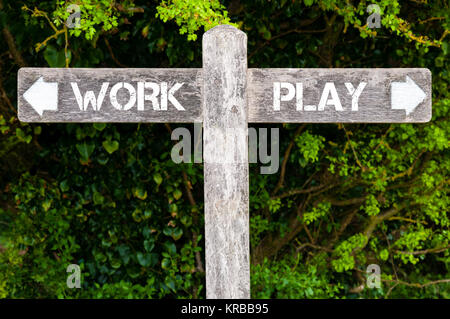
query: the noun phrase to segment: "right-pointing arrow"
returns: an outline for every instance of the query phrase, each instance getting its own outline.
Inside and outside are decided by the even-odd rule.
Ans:
[[[426,95],[424,91],[408,76],[406,76],[406,82],[391,82],[391,105],[392,109],[403,109],[406,111],[406,115],[408,115],[415,110],[416,107],[425,99]]]
[[[30,104],[37,113],[42,117],[44,110],[56,111],[58,108],[58,83],[50,83],[44,82],[43,77],[40,77],[23,95],[24,99]]]

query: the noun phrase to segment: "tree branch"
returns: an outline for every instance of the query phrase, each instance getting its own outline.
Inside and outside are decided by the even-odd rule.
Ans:
[[[395,252],[397,253],[411,255],[422,255],[430,253],[438,253],[446,251],[450,248],[450,245],[449,245],[445,247],[439,247],[422,250],[409,252],[410,251],[402,251],[396,250]]]
[[[400,280],[393,280],[385,279],[381,279],[381,281],[386,282],[390,282],[395,283],[395,286],[399,285],[404,285],[406,286],[418,288],[423,288],[432,285],[444,283],[450,283],[450,278],[446,279],[432,281],[425,283],[411,283]]]
[[[272,193],[273,197],[279,190],[283,185],[284,181],[287,163],[292,149],[295,143],[295,138],[300,135],[306,126],[306,124],[304,124],[297,128],[297,129],[288,147],[285,152],[283,159],[279,180],[275,188]]]
[[[259,50],[263,48],[267,45],[272,41],[274,40],[290,34],[293,33],[301,34],[312,33],[322,33],[326,31],[326,29],[318,30],[302,30],[295,28],[297,29],[292,29],[284,32],[272,37],[264,42],[260,45],[253,51],[251,53],[248,57],[249,61]]]
[[[191,206],[196,207],[197,207],[197,205],[191,190],[192,189],[192,185],[189,180],[187,173],[183,170],[182,173],[182,177],[184,182],[186,194],[187,194],[188,200]],[[195,254],[196,264],[196,268],[197,272],[205,273],[203,272],[205,272],[200,252],[196,251]],[[194,247],[197,247],[197,243],[198,235],[196,231],[192,231],[192,238]],[[198,216],[197,212],[192,212],[192,215],[194,224],[198,224]],[[169,123],[165,123],[166,129],[170,132],[168,133],[172,134],[172,130]]]
[[[338,184],[330,184],[328,185],[323,185],[313,186],[307,189],[294,189],[281,194],[276,196],[273,196],[272,199],[280,199],[291,196],[301,194],[306,194],[310,193],[317,192],[321,193],[327,190],[336,186]]]
[[[14,38],[8,28],[5,26],[2,31],[4,37],[9,49],[9,51],[15,62],[19,67],[25,67],[26,65],[25,61],[16,46]],[[0,10],[3,10],[3,2],[4,1],[0,0]]]
[[[110,45],[109,41],[105,36],[104,41],[105,43],[109,53],[113,61],[119,66],[123,68],[126,68],[127,66],[123,64],[116,58]]]

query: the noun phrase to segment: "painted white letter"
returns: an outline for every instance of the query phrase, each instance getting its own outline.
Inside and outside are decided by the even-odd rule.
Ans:
[[[295,95],[295,87],[291,83],[283,82],[274,82],[274,86],[273,91],[274,95],[273,96],[273,106],[275,111],[279,111],[280,109],[280,102],[283,101],[288,101],[292,100]],[[284,88],[288,90],[287,94],[283,96],[281,96],[281,89]]]
[[[136,101],[136,91],[132,85],[128,83],[124,82],[119,82],[112,87],[110,93],[110,100],[113,107],[119,110],[128,110],[132,108],[135,105]],[[130,97],[129,96],[129,100],[123,107],[117,100],[117,94],[119,89],[122,89],[120,88],[124,88],[128,90]]]
[[[336,90],[335,86],[333,82],[327,82],[325,85],[318,107],[318,111],[323,111],[325,106],[329,106],[334,105],[336,111],[343,111],[343,109]],[[331,99],[328,99],[329,94],[331,94]]]
[[[160,110],[159,105],[159,103],[157,97],[159,95],[160,89],[158,84],[157,83],[149,82],[138,82],[137,87],[137,107],[138,111],[144,111],[144,101],[150,101],[152,102],[153,110]],[[147,95],[144,93],[144,89],[152,89],[152,93],[151,95]]]
[[[167,110],[167,105],[169,100],[173,105],[174,105],[176,109],[181,111],[185,111],[185,110],[181,104],[177,101],[173,95],[184,83],[176,83],[167,93],[167,83],[162,81],[161,86],[161,110]]]
[[[363,90],[367,84],[366,82],[361,82],[358,86],[356,90],[354,88],[352,84],[347,82],[346,81],[345,85],[349,93],[352,97],[352,111],[358,111],[358,101],[361,94]]]
[[[298,111],[302,111],[303,109],[303,87],[302,83],[296,83],[296,110]]]
[[[77,83],[75,82],[71,82],[71,84],[76,100],[81,111],[86,111],[89,105],[90,102],[92,105],[93,110],[98,111],[99,111],[101,107],[109,85],[108,81],[103,83],[97,99],[93,91],[86,91],[84,98],[84,100],[82,96]]]

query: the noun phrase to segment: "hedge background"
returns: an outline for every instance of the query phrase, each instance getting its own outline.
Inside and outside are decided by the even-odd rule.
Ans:
[[[260,175],[258,165],[251,165],[250,187],[252,298],[450,298],[449,251],[449,104],[449,2],[420,0],[345,1],[341,0],[222,1],[184,0],[153,1],[129,0],[24,1],[0,0],[0,214],[0,298],[204,298],[203,185],[201,164],[174,164],[170,159],[171,146],[170,131],[175,125],[151,124],[69,124],[29,125],[18,121],[16,111],[17,70],[25,66],[60,67],[201,67],[201,37],[204,31],[220,23],[234,24],[248,34],[249,67],[365,67],[427,67],[433,72],[433,119],[427,124],[376,124],[280,125],[280,171],[273,175]],[[82,271],[82,289],[68,289],[66,267],[72,263],[80,264]],[[381,266],[382,284],[380,289],[365,288],[367,266],[374,263]],[[70,15],[65,8],[73,2],[81,7],[81,28],[69,29],[63,25]],[[368,29],[366,8],[373,2],[381,7],[381,29]]]

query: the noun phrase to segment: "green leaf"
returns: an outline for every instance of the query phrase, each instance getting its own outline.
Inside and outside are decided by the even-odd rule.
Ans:
[[[117,247],[117,249],[121,258],[125,265],[129,263],[130,259],[130,256],[131,250],[128,246],[124,245],[121,245]]]
[[[95,146],[93,143],[89,143],[83,142],[84,143],[76,144],[76,147],[81,156],[82,160],[84,161],[88,161],[90,156],[93,152],[95,148]]]
[[[32,138],[32,136],[31,135],[27,135],[22,129],[18,128],[16,128],[16,135],[19,140],[28,144],[31,142]]]
[[[107,259],[106,255],[102,254],[104,253],[99,252],[95,252],[94,254],[94,258],[99,262],[104,263]]]
[[[148,210],[145,210],[143,214],[144,214],[144,217],[149,218],[152,216],[152,212]]]
[[[69,187],[67,179],[66,179],[60,182],[60,188],[62,192],[67,192],[69,189]]]
[[[149,238],[151,234],[151,229],[148,227],[144,227],[144,230],[143,228],[142,233],[145,238]]]
[[[108,163],[109,159],[108,155],[107,155],[104,153],[100,153],[98,157],[97,155],[97,159],[96,157],[98,163],[102,165],[106,165]]]
[[[166,241],[164,244],[165,247],[168,252],[173,255],[176,254],[176,247],[174,243]]]
[[[183,234],[183,230],[180,228],[177,228],[173,229],[172,233],[172,237],[175,241],[179,239],[180,239]]]
[[[176,189],[173,193],[174,198],[177,200],[181,198],[182,194],[182,192],[178,189]]]
[[[170,267],[171,263],[170,259],[168,258],[163,258],[163,259],[161,263],[161,267],[166,270],[167,269]]]
[[[111,264],[112,268],[116,269],[120,268],[121,264],[120,260],[115,258],[114,257],[111,261]]]
[[[150,264],[151,267],[155,266],[158,262],[158,254],[154,253],[151,253],[150,256],[151,261]]]
[[[93,198],[94,204],[99,205],[103,203],[104,201],[104,196],[102,196],[102,194],[98,192],[94,192]]]
[[[175,282],[171,279],[167,280],[166,281],[166,285],[174,292],[176,291],[175,287],[176,289]]]
[[[47,199],[42,202],[42,206],[45,211],[48,211],[51,206],[52,202],[52,200],[48,199]]]
[[[155,266],[158,262],[158,255],[155,253],[145,254],[147,253],[138,252],[136,256],[137,256],[137,259],[140,265],[144,267],[151,267]]]
[[[388,259],[389,255],[389,253],[387,249],[383,249],[380,253],[380,255],[379,253],[381,259],[384,261],[386,261]]]
[[[173,231],[171,227],[166,226],[163,230],[163,232],[165,235],[170,237],[171,235],[172,237],[172,233]]]
[[[66,61],[64,49],[58,51],[55,47],[51,45],[47,45],[45,50],[44,53],[44,58],[47,62],[50,67],[58,68],[59,67],[65,67],[66,65]],[[68,54],[69,62],[70,64],[71,56],[71,51],[68,51]]]
[[[144,240],[144,247],[147,252],[151,252],[155,246],[154,242],[150,240]]]
[[[147,197],[147,192],[144,188],[140,187],[136,187],[135,189],[134,187],[133,195],[137,198],[143,200],[145,200]]]
[[[34,134],[36,135],[40,135],[42,131],[42,127],[40,126],[35,126],[34,129]]]
[[[138,252],[137,255],[137,259],[140,265],[144,267],[146,267],[150,266],[151,262],[151,258],[150,254],[145,254],[141,252]]]
[[[447,42],[443,42],[442,45],[442,50],[445,56],[449,51],[449,43]]]
[[[162,178],[160,174],[159,173],[155,173],[153,176],[153,178],[155,182],[158,186],[161,184],[163,179]]]
[[[106,123],[94,123],[93,126],[96,130],[101,131],[106,127]]]
[[[119,147],[119,142],[114,140],[112,141],[105,140],[102,144],[106,151],[110,154],[114,153]]]

